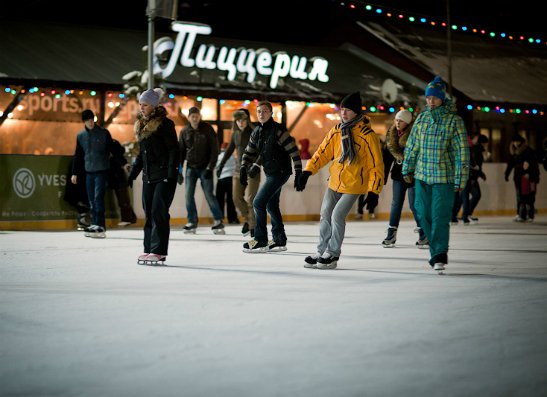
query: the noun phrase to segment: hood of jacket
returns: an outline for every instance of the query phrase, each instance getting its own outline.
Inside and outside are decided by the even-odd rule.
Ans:
[[[162,122],[167,116],[167,112],[163,105],[155,108],[149,117],[145,117],[141,112],[138,113],[136,123],[135,121],[134,128],[135,136],[139,142],[147,138],[158,130]]]

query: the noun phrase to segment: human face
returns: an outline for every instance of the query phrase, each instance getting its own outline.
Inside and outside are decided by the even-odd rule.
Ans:
[[[395,119],[395,124],[397,129],[399,130],[403,130],[409,125],[406,122],[400,119]]]
[[[199,124],[201,117],[200,113],[193,113],[188,116],[188,119],[192,127],[193,128],[197,128],[197,127]]]
[[[257,108],[257,115],[258,121],[262,124],[263,124],[269,120],[272,114],[271,110],[265,105],[263,105]]]
[[[247,127],[248,123],[248,120],[246,119],[237,119],[236,122],[237,127],[241,130],[243,130]]]
[[[154,108],[152,105],[142,102],[138,105],[140,105],[140,109],[142,114],[146,117],[151,116],[149,115],[153,112]]]
[[[341,117],[343,122],[347,122],[355,118],[358,115],[354,111],[348,108],[342,107],[340,110]]]
[[[443,100],[435,96],[427,96],[426,98],[426,102],[428,106],[430,109],[434,109],[442,105]]]
[[[94,119],[88,119],[84,121],[84,125],[89,129],[92,129],[93,128],[95,124]]]

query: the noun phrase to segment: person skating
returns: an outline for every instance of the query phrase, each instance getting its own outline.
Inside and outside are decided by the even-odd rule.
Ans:
[[[392,200],[390,213],[389,224],[386,237],[382,242],[383,247],[388,248],[394,247],[397,239],[397,233],[401,217],[405,197],[408,193],[409,206],[416,222],[416,226],[415,230],[419,235],[416,245],[419,248],[428,248],[428,241],[423,230],[420,226],[414,205],[415,195],[414,183],[408,184],[404,180],[401,172],[405,146],[412,128],[412,121],[413,117],[410,111],[405,109],[400,111],[396,114],[393,125],[389,129],[386,136],[386,149],[383,153],[383,157],[385,165],[385,173],[391,175],[392,183]]]
[[[330,163],[329,172],[328,187],[323,198],[320,213],[320,220],[319,241],[316,254],[306,257],[304,268],[335,269],[341,254],[341,249],[345,234],[346,218],[360,194],[367,194],[365,199],[368,209],[372,209],[378,205],[378,197],[384,185],[384,168],[379,137],[371,128],[370,119],[363,113],[360,92],[355,92],[345,97],[340,103],[340,113],[342,122],[334,126],[327,134],[317,150],[308,162],[297,183],[297,191],[304,191],[309,176],[317,173],[323,167]]]
[[[134,128],[139,145],[139,152],[132,164],[128,179],[129,186],[132,187],[133,182],[142,171],[143,188],[142,193],[142,201],[145,217],[143,246],[145,252],[138,257],[138,264],[155,264],[164,262],[168,254],[168,250],[170,231],[170,215],[169,210],[173,200],[177,184],[178,168],[180,157],[174,122],[167,117],[167,111],[160,103],[163,92],[158,88],[144,91],[139,99],[140,112],[138,113]]]
[[[446,95],[446,85],[438,75],[434,80],[427,85],[425,92],[427,107],[416,119],[405,147],[402,171],[403,177],[407,183],[415,182],[416,195],[414,204],[420,225],[428,238],[430,255],[429,265],[435,270],[443,272],[448,263],[448,258],[450,227],[455,191],[460,191],[464,188],[469,176],[469,149],[466,130],[462,118],[457,115],[452,102]]]
[[[95,123],[95,116],[92,110],[87,109],[82,112],[82,118],[85,128],[77,136],[77,142],[74,157],[71,180],[72,184],[85,183],[87,191],[91,215],[91,225],[85,229],[85,237],[102,238],[106,237],[105,201],[105,194],[110,166],[110,158],[112,150],[112,138],[109,131]],[[85,171],[85,182],[79,180],[78,175],[82,175]]]
[[[253,239],[243,245],[243,252],[257,252],[280,251],[286,250],[287,238],[280,208],[280,197],[282,188],[292,174],[291,158],[295,171],[295,187],[302,170],[302,165],[298,149],[293,138],[284,126],[274,121],[272,117],[273,108],[270,102],[262,101],[257,104],[257,116],[259,124],[253,131],[243,155],[240,171],[240,184],[247,185],[248,174],[260,156],[262,159],[264,172],[266,176],[266,180],[260,188],[253,202],[256,220],[256,225]],[[270,214],[272,239],[268,241],[267,214]]]

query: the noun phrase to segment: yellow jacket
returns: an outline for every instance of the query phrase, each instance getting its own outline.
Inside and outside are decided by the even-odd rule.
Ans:
[[[329,178],[328,187],[334,191],[347,194],[365,194],[369,191],[379,194],[384,186],[384,167],[379,138],[371,127],[369,118],[365,116],[359,123],[352,128],[352,133],[356,155],[350,165],[346,159],[343,164],[338,161],[342,155],[341,132],[341,124],[337,124],[329,131],[317,150],[306,165],[305,170],[315,174],[324,166],[332,161],[329,170]]]

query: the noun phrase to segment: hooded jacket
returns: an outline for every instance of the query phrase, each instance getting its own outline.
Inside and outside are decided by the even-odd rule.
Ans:
[[[362,120],[355,125],[351,131],[353,138],[356,155],[350,165],[346,160],[340,164],[339,160],[343,154],[341,138],[342,134],[341,123],[334,126],[327,134],[317,150],[306,165],[305,170],[315,174],[330,161],[328,187],[335,192],[347,194],[365,194],[370,191],[379,195],[384,185],[384,166],[379,138],[371,127],[369,118],[365,116]]]
[[[178,175],[178,168],[180,157],[175,127],[173,121],[167,118],[167,112],[163,106],[156,107],[151,115],[147,118],[141,113],[138,114],[134,129],[139,146],[139,152],[132,165],[130,174],[128,180],[134,180],[143,170],[143,183],[154,183],[167,179],[176,180]]]

